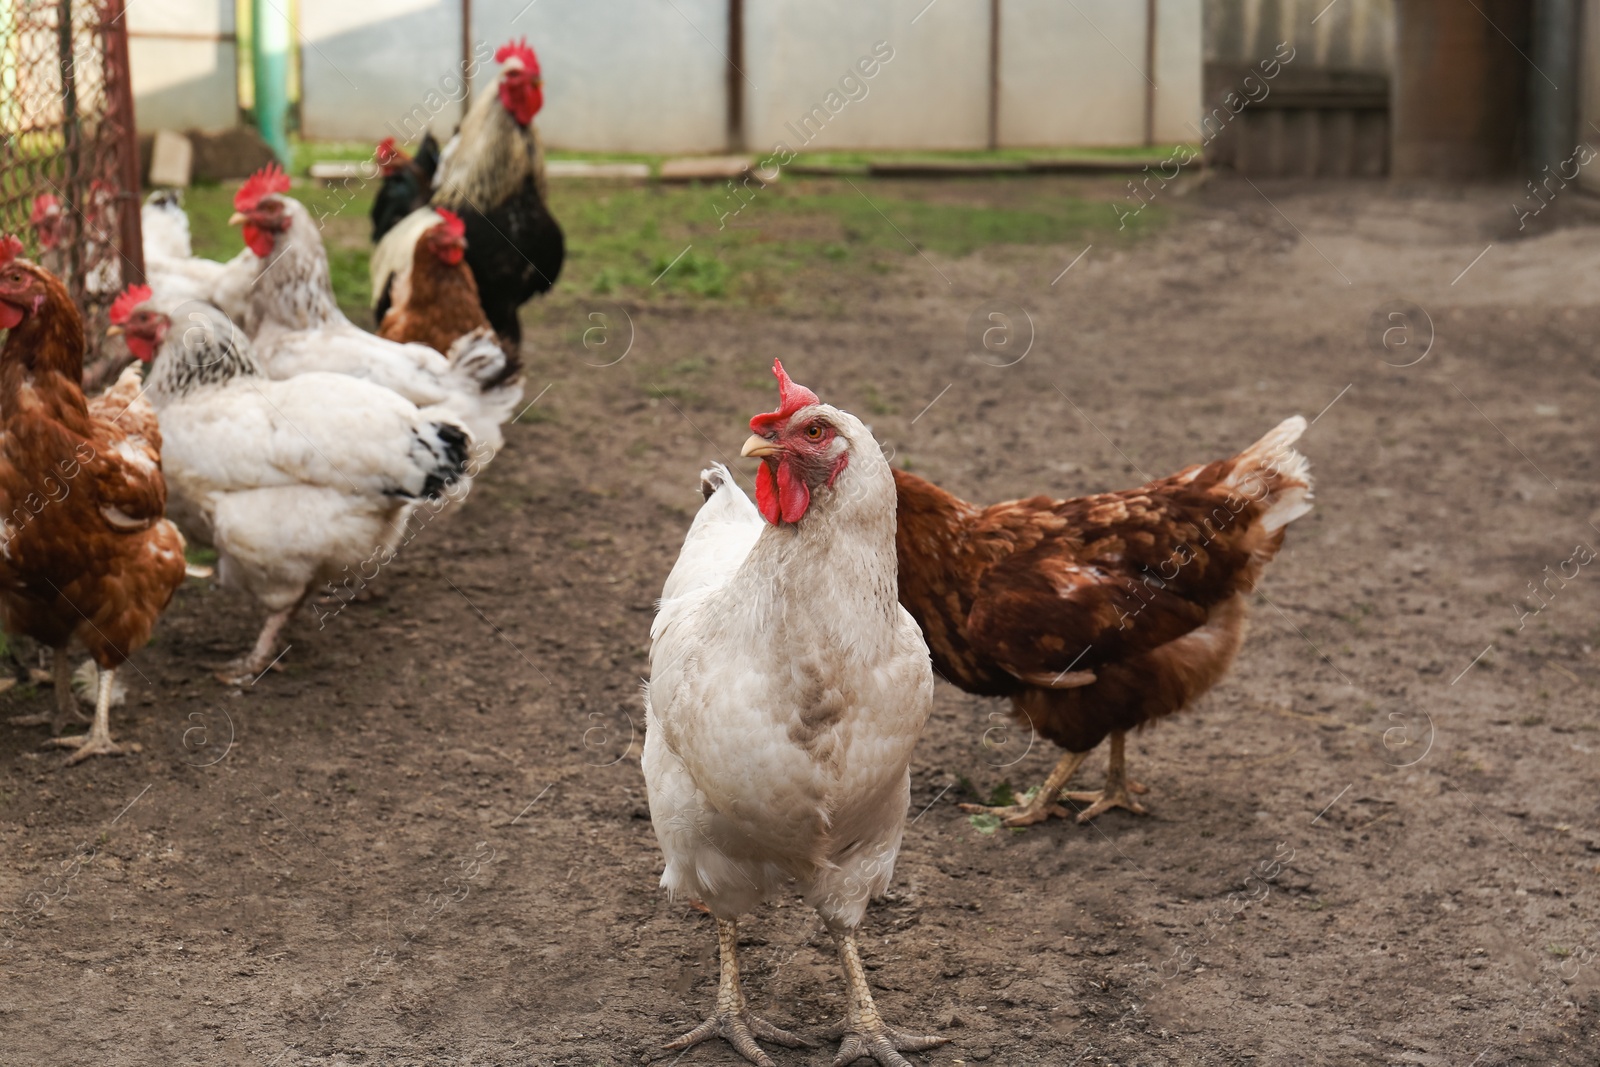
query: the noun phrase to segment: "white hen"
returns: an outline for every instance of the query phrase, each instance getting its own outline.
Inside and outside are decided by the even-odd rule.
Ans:
[[[475,464],[487,463],[502,442],[500,426],[512,416],[523,395],[520,377],[505,378],[505,353],[486,360],[477,348],[472,359],[453,362],[426,345],[396,343],[366,332],[349,321],[334,299],[326,254],[316,224],[303,204],[287,196],[288,178],[270,168],[246,181],[236,196],[234,222],[242,224],[247,245],[260,257],[260,269],[250,294],[251,335],[258,360],[271,378],[285,379],[311,371],[325,371],[367,379],[396,392],[420,407],[458,418],[472,434]]]
[[[722,966],[716,1009],[706,1022],[667,1047],[684,1048],[720,1034],[751,1062],[770,1064],[756,1038],[797,1046],[801,1040],[750,1013],[739,988],[736,918],[793,882],[819,913],[836,941],[849,992],[838,1064],[869,1054],[883,1064],[905,1065],[897,1050],[928,1049],[943,1039],[903,1034],[885,1024],[874,1006],[854,937],[870,899],[888,887],[899,848],[909,799],[908,761],[931,708],[933,682],[927,649],[916,624],[897,602],[895,492],[890,470],[869,430],[858,420],[791,382],[775,362],[783,396],[779,411],[752,419],[745,456],[760,456],[757,511],[719,465],[701,476],[709,493],[666,585],[653,630],[644,765],[653,825],[667,862],[661,883],[673,893],[702,899],[717,920]]]
[[[415,501],[439,499],[463,475],[468,455],[468,437],[460,425],[425,415],[407,400],[381,386],[344,375],[309,373],[279,382],[264,376],[247,340],[214,306],[187,302],[175,324],[146,288],[136,287],[113,305],[113,319],[136,356],[152,361],[145,392],[158,413],[164,445],[161,459],[169,488],[168,513],[193,536],[218,548],[218,578],[251,594],[270,613],[252,653],[230,668],[227,680],[236,682],[260,674],[273,660],[278,634],[313,587],[369,560],[375,567],[390,559]]]
[[[185,300],[199,300],[215,305],[242,329],[247,327],[248,293],[259,269],[258,257],[246,247],[226,263],[196,257],[192,251],[190,226],[179,191],[169,189],[152,192],[141,207],[141,227],[146,279],[158,300],[171,308]]]

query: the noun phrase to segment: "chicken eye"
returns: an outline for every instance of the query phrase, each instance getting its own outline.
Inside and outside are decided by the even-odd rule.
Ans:
[[[820,426],[812,424],[805,432],[807,438],[814,441],[819,440],[822,436],[822,430]]]

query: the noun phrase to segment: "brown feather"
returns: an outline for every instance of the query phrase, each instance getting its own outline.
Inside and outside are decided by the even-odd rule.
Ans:
[[[1015,711],[1045,737],[1073,751],[1087,751],[1112,732],[1133,729],[1180,710],[1221,679],[1243,639],[1246,596],[1282,544],[1284,528],[1266,531],[1262,520],[1280,493],[1309,489],[1309,483],[1248,453],[1127,490],[1066,500],[1037,497],[979,508],[905,471],[896,471],[900,599],[923,629],[937,672],[972,694],[1012,697]],[[1249,495],[1238,490],[1241,476],[1259,479],[1262,490]]]
[[[159,467],[160,434],[153,412],[126,377],[106,396],[88,404],[78,384],[83,354],[83,325],[63,285],[43,269],[27,265],[45,295],[42,304],[9,334],[0,356],[0,534],[0,605],[8,632],[25,634],[58,650],[76,636],[103,669],[118,666],[148,640],[157,619],[186,575],[182,541],[176,527],[163,519],[167,489]]]

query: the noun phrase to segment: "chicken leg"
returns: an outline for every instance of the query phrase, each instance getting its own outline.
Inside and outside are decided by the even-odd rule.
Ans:
[[[843,1067],[867,1055],[884,1067],[911,1067],[910,1062],[898,1054],[902,1051],[923,1051],[945,1044],[950,1039],[940,1036],[907,1034],[886,1024],[876,1009],[853,933],[849,931],[833,931],[847,985],[848,996],[845,1020],[830,1030],[827,1036],[844,1038],[831,1067]]]
[[[68,765],[75,764],[93,755],[121,755],[125,750],[112,740],[109,728],[109,713],[113,695],[113,684],[115,668],[102,668],[99,672],[99,686],[94,717],[89,732],[85,735],[55,738],[49,743],[57,746],[75,748],[75,752],[66,761]]]
[[[1113,732],[1110,736],[1110,748],[1105,785],[1101,791],[1064,793],[1065,798],[1073,801],[1090,803],[1090,807],[1079,813],[1077,821],[1082,824],[1113,808],[1120,807],[1138,815],[1146,814],[1146,809],[1128,794],[1132,793],[1141,794],[1148,792],[1147,787],[1129,778],[1126,772],[1125,747],[1125,732]]]
[[[53,713],[42,712],[28,715],[14,716],[9,720],[11,724],[23,726],[50,725],[53,736],[59,736],[67,723],[73,721],[86,723],[90,721],[81,711],[72,684],[72,669],[66,648],[53,650],[52,666],[54,694],[56,709]]]
[[[960,810],[998,816],[1006,827],[1023,827],[1047,820],[1052,817],[1067,818],[1071,814],[1057,802],[1062,789],[1088,755],[1088,752],[1077,753],[1069,752],[1062,756],[1042,786],[1026,803],[1007,806],[990,806],[974,804],[960,804]]]
[[[717,919],[720,956],[720,979],[715,1011],[707,1020],[688,1033],[664,1046],[668,1050],[684,1050],[716,1036],[723,1036],[741,1056],[760,1067],[773,1067],[773,1062],[755,1041],[759,1037],[790,1048],[813,1047],[810,1043],[750,1013],[740,985],[737,957],[737,924],[735,920]]]
[[[254,648],[248,655],[227,665],[215,676],[225,684],[242,686],[251,683],[277,661],[273,654],[279,636],[303,600],[303,596],[287,609],[270,614],[263,625]]]

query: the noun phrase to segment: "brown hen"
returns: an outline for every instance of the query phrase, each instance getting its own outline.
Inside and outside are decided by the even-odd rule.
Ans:
[[[1068,814],[1057,798],[1086,755],[1108,736],[1112,739],[1106,785],[1100,792],[1065,794],[1088,804],[1080,823],[1116,806],[1144,813],[1129,793],[1146,791],[1125,775],[1124,734],[1182,709],[1220,680],[1242,644],[1247,596],[1282,544],[1286,525],[1312,508],[1308,462],[1292,447],[1307,425],[1294,416],[1236,457],[1185,470],[1132,490],[1059,501],[1043,496],[980,507],[963,501],[916,476],[896,469],[899,599],[921,626],[938,674],[968,693],[1011,698],[1014,716],[1066,751],[1041,788],[1023,803],[1006,807],[962,806],[1000,816],[1006,825],[1021,826]]]
[[[155,622],[185,578],[184,543],[175,526],[163,518],[167,490],[159,465],[160,436],[156,416],[139,393],[136,370],[127,373],[99,403],[88,405],[79,386],[85,342],[82,321],[61,282],[37,265],[17,258],[21,242],[0,236],[0,327],[10,330],[0,356],[0,606],[7,633],[28,635],[55,650],[57,727],[76,712],[67,657],[67,644],[78,638],[100,668],[95,718],[87,736],[56,739],[54,743],[78,749],[68,762],[122,751],[110,738],[109,715],[115,669],[149,639]]]

